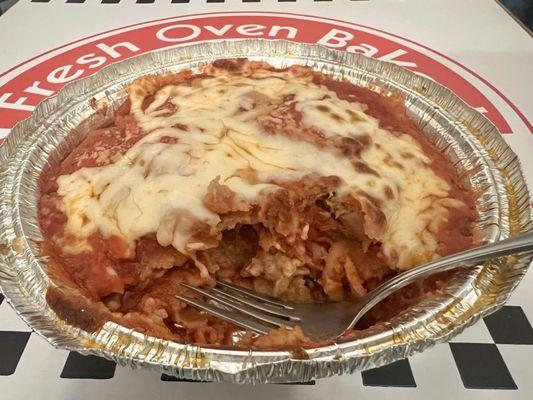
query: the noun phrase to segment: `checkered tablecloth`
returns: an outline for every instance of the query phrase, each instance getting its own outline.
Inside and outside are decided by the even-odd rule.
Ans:
[[[519,388],[533,390],[530,368],[524,367],[524,360],[533,360],[533,329],[521,306],[505,306],[504,308],[481,321],[447,344],[441,344],[432,349],[408,359],[401,360],[387,366],[351,375],[292,385],[297,386],[318,386],[322,390],[312,391],[304,387],[297,389],[283,389],[283,393],[310,398],[321,398],[327,392],[347,399],[358,394],[388,394],[401,397],[411,398],[420,389],[434,394],[431,398],[461,398],[461,393],[483,398],[490,397],[503,398]],[[135,398],[179,392],[185,399],[187,394],[194,395],[200,386],[221,399],[231,398],[237,393],[262,396],[282,390],[274,388],[272,392],[264,388],[285,385],[265,385],[227,389],[233,385],[203,382],[188,382],[169,376],[147,371],[136,371],[121,367],[110,361],[93,356],[82,356],[74,352],[53,349],[46,341],[28,329],[7,303],[0,304],[0,399],[17,399],[25,393],[30,398],[38,393],[40,399],[76,399],[77,390],[86,391],[107,392],[111,384],[123,391],[120,398],[127,398],[128,393],[134,394]],[[27,388],[10,386],[10,382],[17,383],[27,382]],[[39,387],[53,388],[53,392],[39,393]],[[49,385],[54,380],[60,380],[60,385]],[[528,395],[518,396],[526,400]]]

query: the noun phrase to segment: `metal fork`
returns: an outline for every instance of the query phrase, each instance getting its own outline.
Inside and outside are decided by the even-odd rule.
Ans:
[[[224,320],[258,333],[265,334],[271,330],[283,326],[291,329],[299,325],[307,336],[317,339],[336,338],[342,335],[347,329],[351,328],[373,307],[391,294],[417,280],[437,272],[441,272],[460,267],[472,267],[488,260],[508,255],[533,251],[533,230],[529,232],[501,241],[468,250],[445,257],[404,272],[385,282],[380,286],[354,302],[299,304],[283,302],[226,282],[218,281],[215,288],[197,287],[182,283],[187,288],[212,300],[217,304],[189,297],[176,295],[179,300]]]

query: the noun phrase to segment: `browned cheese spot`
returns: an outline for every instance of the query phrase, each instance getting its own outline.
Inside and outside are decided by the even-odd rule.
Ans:
[[[316,109],[323,112],[330,112],[330,108],[328,106],[324,105],[321,104],[321,105],[316,106]]]
[[[160,140],[161,143],[170,144],[174,144],[178,143],[178,138],[166,136],[162,136]],[[143,165],[142,163],[141,165]]]
[[[413,159],[415,156],[411,153],[406,151],[402,151],[401,153],[400,151],[400,156],[405,159]]]
[[[351,137],[342,137],[334,139],[334,146],[340,150],[341,154],[347,157],[359,157],[362,151],[363,150],[370,145],[371,141],[369,135],[361,135],[363,136]]]
[[[242,58],[239,58],[235,59],[222,59],[214,61],[212,64],[214,67],[220,69],[224,69],[231,72],[236,72],[241,70],[244,65],[248,62],[246,59]]]
[[[246,167],[248,168],[240,169],[236,170],[234,175],[239,177],[251,184],[255,184],[260,183],[260,180],[257,171],[251,168],[252,167]]]
[[[387,185],[385,185],[384,188],[384,193],[386,198],[389,199],[389,200],[394,198],[394,194],[391,188]]]
[[[186,125],[180,123],[176,123],[178,124],[173,125],[173,128],[176,128],[186,132],[189,131],[189,127]]]
[[[170,102],[167,102],[157,109],[159,110],[163,110],[167,111],[163,114],[160,114],[160,116],[169,116],[175,113],[177,109],[176,105]]]
[[[352,123],[363,121],[364,121],[364,119],[360,117],[358,113],[352,110],[348,109],[347,108],[346,112],[350,115],[350,119]]]
[[[370,175],[379,176],[379,173],[370,167],[365,163],[360,161],[356,161],[352,163],[355,170],[361,173],[370,174]]]
[[[393,159],[391,155],[389,154],[388,153],[384,159],[384,163],[389,166],[402,170],[404,169],[404,166]]]
[[[338,122],[344,121],[344,118],[338,114],[332,112],[331,114],[330,112],[330,117],[334,120]]]

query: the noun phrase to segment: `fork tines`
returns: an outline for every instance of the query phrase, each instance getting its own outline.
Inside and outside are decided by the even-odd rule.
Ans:
[[[177,298],[187,304],[209,313],[219,318],[262,334],[268,333],[271,330],[283,326],[292,329],[300,319],[293,314],[293,308],[288,305],[252,291],[226,282],[217,281],[217,286],[213,288],[207,287],[195,287],[185,283],[181,283],[181,285],[192,291],[205,297],[213,302],[205,301],[190,297],[176,295]]]

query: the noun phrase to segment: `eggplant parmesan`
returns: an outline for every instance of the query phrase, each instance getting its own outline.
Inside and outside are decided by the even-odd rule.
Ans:
[[[234,59],[214,61],[196,73],[189,71],[140,78],[127,87],[128,99],[116,110],[112,124],[94,130],[60,163],[49,168],[41,178],[40,223],[44,238],[41,249],[55,284],[48,290],[48,300],[60,317],[85,329],[95,330],[105,321],[114,321],[150,335],[177,341],[212,346],[233,344],[233,334],[238,328],[194,309],[175,299],[175,294],[195,295],[179,284],[214,285],[215,277],[291,302],[320,302],[356,299],[393,275],[420,264],[472,246],[472,225],[477,216],[472,192],[462,186],[452,165],[426,140],[420,128],[408,117],[402,96],[355,86],[299,65],[279,70],[264,63]],[[281,329],[264,336],[246,335],[237,345],[271,349],[315,344],[299,330]]]

